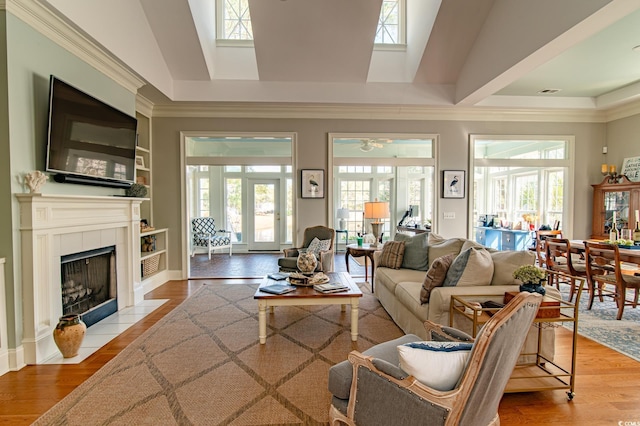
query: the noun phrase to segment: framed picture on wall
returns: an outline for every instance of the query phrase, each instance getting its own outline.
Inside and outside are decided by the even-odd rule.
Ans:
[[[442,198],[465,198],[465,188],[466,184],[465,179],[465,171],[461,170],[443,170],[443,187],[442,189],[443,193]]]
[[[324,169],[303,169],[301,172],[301,198],[324,198],[324,194],[325,190],[324,185]]]

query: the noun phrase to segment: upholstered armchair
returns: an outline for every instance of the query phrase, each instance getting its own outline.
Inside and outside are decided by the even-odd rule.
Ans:
[[[211,259],[211,253],[215,250],[228,248],[230,257],[232,254],[231,232],[223,230],[216,230],[214,218],[208,217],[200,217],[191,219],[191,256],[193,257],[197,249],[206,249],[209,259]]]
[[[454,376],[452,384],[448,389],[436,389],[425,384],[400,368],[401,362],[398,346],[424,340],[415,335],[406,335],[400,338],[374,346],[363,353],[354,351],[349,354],[348,360],[333,366],[329,374],[329,390],[333,395],[330,416],[331,424],[370,425],[499,425],[498,407],[508,381],[515,366],[528,331],[532,324],[542,300],[540,294],[521,292],[490,319],[484,326],[475,339],[453,329],[428,322],[424,325],[432,339],[452,345],[451,341],[461,341],[469,352],[465,362],[459,365],[461,372]],[[453,363],[436,361],[415,363],[421,368],[434,367],[433,376],[438,376],[443,369],[453,368]]]
[[[334,268],[334,252],[335,230],[324,226],[313,226],[305,229],[303,243],[301,247],[284,249],[284,257],[277,260],[281,272],[294,272],[298,271],[296,262],[301,249],[307,249],[315,237],[322,241],[330,240],[329,249],[319,251],[317,258],[318,264],[315,271],[329,272],[333,272]]]

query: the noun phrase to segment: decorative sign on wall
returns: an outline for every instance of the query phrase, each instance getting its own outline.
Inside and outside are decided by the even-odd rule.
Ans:
[[[622,168],[621,173],[627,176],[630,181],[636,182],[640,182],[640,156],[638,157],[630,157],[624,159]]]

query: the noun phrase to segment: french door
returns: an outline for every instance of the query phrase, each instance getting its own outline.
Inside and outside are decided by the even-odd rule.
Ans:
[[[248,223],[248,237],[247,242],[249,250],[276,251],[280,250],[280,208],[281,204],[280,195],[280,179],[248,179],[249,192],[248,213],[249,218]]]

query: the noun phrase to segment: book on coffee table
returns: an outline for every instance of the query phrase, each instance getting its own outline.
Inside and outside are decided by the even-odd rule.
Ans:
[[[289,277],[289,274],[288,273],[284,273],[278,272],[276,273],[272,273],[268,275],[268,278],[272,279],[277,281],[284,280]]]
[[[278,295],[288,293],[296,290],[296,288],[297,287],[283,284],[272,284],[270,285],[264,286],[259,288],[260,291]]]
[[[345,291],[349,290],[349,287],[343,284],[339,283],[327,283],[323,284],[317,284],[313,286],[314,290],[318,291],[322,293],[332,293]]]

